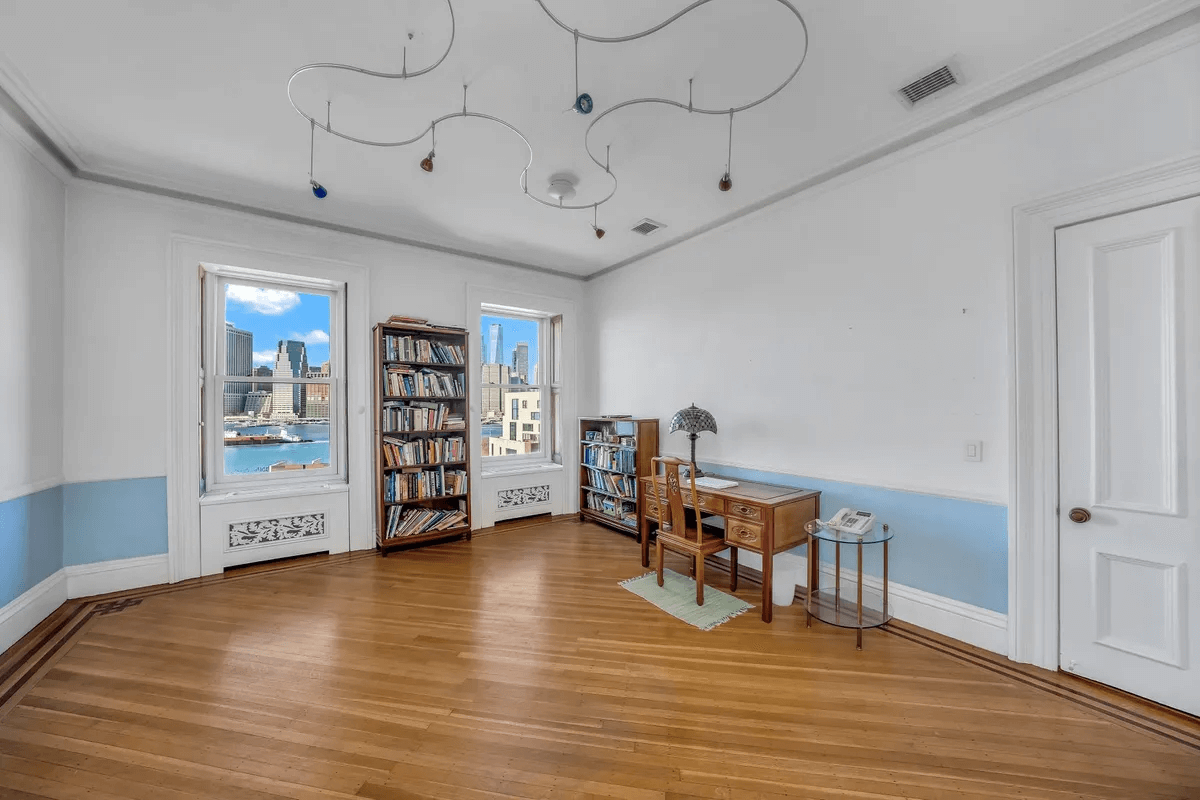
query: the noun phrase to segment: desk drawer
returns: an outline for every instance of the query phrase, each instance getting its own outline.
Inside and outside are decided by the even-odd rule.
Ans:
[[[727,502],[727,514],[756,522],[762,522],[764,518],[763,511],[761,507],[746,504],[739,501],[731,500]]]
[[[705,511],[715,514],[725,514],[725,501],[721,498],[701,494],[699,500],[699,508]],[[683,497],[685,504],[694,508],[696,507],[692,499],[691,491],[683,491]]]
[[[648,518],[655,522],[657,522],[659,518],[659,506],[656,500],[652,497],[647,497],[645,501],[645,513]]]
[[[726,518],[726,528],[725,541],[731,545],[735,546],[760,549],[763,543],[763,527],[731,517]]]

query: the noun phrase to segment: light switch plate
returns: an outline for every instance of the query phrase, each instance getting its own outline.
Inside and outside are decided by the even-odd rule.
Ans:
[[[982,462],[982,441],[966,441],[964,451],[964,460],[970,462]]]

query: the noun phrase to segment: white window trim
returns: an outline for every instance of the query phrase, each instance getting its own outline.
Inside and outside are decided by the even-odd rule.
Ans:
[[[542,433],[539,440],[539,451],[534,453],[480,456],[481,467],[483,475],[512,474],[507,465],[517,467],[553,464],[546,420],[539,420],[542,424]],[[541,366],[545,345],[550,340],[550,321],[555,313],[487,303],[481,303],[476,314],[477,322],[484,315],[526,320],[538,323],[539,381],[543,372]],[[558,384],[547,383],[529,384],[486,384],[478,381],[478,396],[482,405],[482,392],[486,388],[512,389],[516,387],[539,391],[539,408],[542,413],[550,414],[551,388],[559,388]],[[485,342],[481,340],[480,344],[481,352]]]
[[[245,246],[178,233],[171,234],[169,252],[169,305],[171,394],[169,404],[169,432],[167,464],[168,557],[171,583],[200,576],[200,513],[201,455],[199,442],[202,327],[200,264],[236,264],[259,271],[335,280],[346,284],[346,360],[348,500],[351,550],[369,550],[375,547],[372,466],[372,426],[367,410],[371,402],[370,329],[370,271],[364,266],[336,259],[333,254],[345,249],[346,238],[339,235],[319,236],[301,230],[301,242],[310,253]],[[289,242],[297,238],[297,227],[280,223],[279,227]],[[299,487],[293,494],[307,494],[312,488]]]
[[[247,493],[280,490],[311,489],[347,481],[345,390],[345,284],[336,281],[230,266],[204,263],[200,265],[205,275],[203,379],[206,391],[203,412],[205,437],[204,462],[205,489],[202,499],[212,495],[224,498]],[[260,288],[284,288],[328,296],[330,300],[330,352],[331,374],[329,379],[292,378],[288,380],[271,377],[255,378],[242,382],[330,385],[330,467],[298,474],[290,472],[226,476],[222,466],[223,446],[216,433],[223,430],[223,385],[228,379],[246,377],[225,375],[225,319],[222,287],[229,281]]]

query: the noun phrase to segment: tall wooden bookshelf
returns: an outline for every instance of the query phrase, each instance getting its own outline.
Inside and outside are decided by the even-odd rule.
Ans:
[[[644,512],[644,500],[640,496],[640,478],[652,474],[652,459],[658,455],[658,419],[584,417],[579,419],[580,437],[580,517],[597,522],[633,536],[638,536],[640,515]]]
[[[376,502],[377,544],[384,553],[397,549],[471,536],[470,465],[472,454],[467,422],[469,390],[467,332],[461,329],[409,323],[380,323],[374,327],[374,362]]]

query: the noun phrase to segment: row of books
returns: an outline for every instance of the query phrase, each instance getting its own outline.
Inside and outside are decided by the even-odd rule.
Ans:
[[[582,456],[584,465],[619,471],[632,474],[636,472],[636,450],[618,448],[602,445],[584,444]]]
[[[425,369],[416,370],[399,367],[389,367],[384,370],[384,383],[386,394],[393,397],[460,397],[466,393],[462,375]]]
[[[420,465],[432,465],[464,461],[466,457],[466,446],[464,437],[418,439],[406,441],[385,437],[383,441],[383,456],[386,467],[396,467]]]
[[[384,341],[385,359],[391,361],[411,361],[415,362],[458,365],[465,364],[465,356],[462,346],[442,343],[419,337],[386,335]]]
[[[585,497],[587,507],[592,510],[601,513],[618,520],[630,527],[637,528],[637,515],[636,508],[632,509],[626,508],[620,502],[602,495],[587,493]]]
[[[464,415],[445,404],[423,403],[384,403],[382,410],[382,422],[384,431],[392,432],[452,430],[465,430],[466,424]]]
[[[419,472],[403,473],[396,472],[385,475],[383,481],[384,501],[389,503],[465,494],[467,486],[467,473],[463,470],[447,470],[444,466]]]
[[[461,526],[466,522],[467,514],[460,503],[460,509],[433,509],[405,508],[396,506],[389,509],[384,538],[392,538],[417,535],[423,533],[450,529]]]
[[[587,472],[589,484],[594,488],[631,499],[636,499],[636,480],[633,476],[621,475],[588,468]]]

